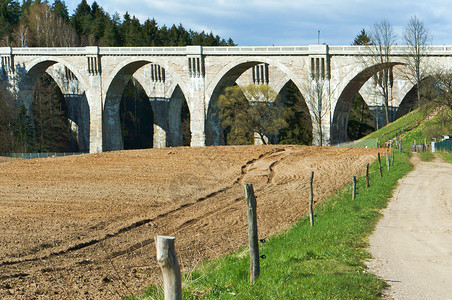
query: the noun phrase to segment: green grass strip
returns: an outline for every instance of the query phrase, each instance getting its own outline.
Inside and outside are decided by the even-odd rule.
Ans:
[[[409,161],[409,154],[396,152],[394,165],[389,172],[384,167],[382,179],[379,175],[377,162],[370,166],[370,188],[366,189],[364,176],[358,177],[357,198],[352,200],[352,193],[350,184],[315,208],[315,227],[310,227],[309,217],[303,217],[294,227],[279,235],[271,237],[265,244],[260,244],[260,254],[265,254],[267,258],[261,260],[261,269],[260,276],[254,284],[249,284],[249,256],[245,248],[216,260],[204,262],[189,274],[184,274],[183,285],[183,299],[190,299],[377,299],[385,287],[386,283],[367,271],[364,261],[371,257],[366,250],[368,245],[367,239],[373,230],[381,215],[378,211],[386,206],[400,178],[406,175],[413,168]],[[148,289],[145,296],[154,299],[163,299],[162,288],[153,286]]]
[[[452,153],[440,151],[439,152],[435,152],[440,155],[441,155],[444,161],[448,163],[452,163]]]
[[[434,160],[435,158],[435,157],[432,153],[428,152],[420,152],[419,154],[421,161],[426,162],[430,162]]]

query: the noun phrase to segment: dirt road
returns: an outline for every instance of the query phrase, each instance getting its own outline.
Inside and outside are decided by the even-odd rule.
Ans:
[[[452,165],[438,161],[432,162],[422,162],[415,156],[411,159],[415,166],[414,170],[401,180],[392,200],[383,212],[384,216],[378,225],[376,230],[370,239],[370,251],[374,259],[368,263],[370,271],[387,281],[390,286],[385,293],[387,297],[397,299],[452,299]]]

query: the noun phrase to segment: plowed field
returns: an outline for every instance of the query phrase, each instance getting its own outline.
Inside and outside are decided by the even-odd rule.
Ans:
[[[247,243],[246,211],[242,183],[253,183],[257,198],[258,226],[260,239],[281,231],[307,213],[310,171],[315,171],[314,191],[317,204],[352,180],[352,176],[362,174],[366,164],[376,158],[378,149],[342,149],[330,147],[275,146],[231,146],[231,147],[173,148],[114,152],[66,157],[28,160],[0,160],[0,299],[111,299],[139,292],[151,283],[159,283],[161,275],[155,257],[154,235],[175,235],[179,260],[184,270],[190,270],[201,260],[215,257],[237,249]]]

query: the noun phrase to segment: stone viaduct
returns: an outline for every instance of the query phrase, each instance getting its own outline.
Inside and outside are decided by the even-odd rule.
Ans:
[[[121,133],[119,107],[124,88],[132,76],[140,83],[148,95],[154,115],[154,147],[182,146],[181,119],[181,108],[184,100],[188,104],[190,115],[191,146],[218,145],[222,143],[222,135],[216,102],[225,87],[237,84],[268,84],[283,96],[289,84],[294,85],[305,100],[313,121],[313,131],[314,143],[319,143],[318,126],[323,126],[323,144],[333,144],[345,141],[349,112],[353,96],[359,91],[372,112],[380,111],[382,103],[370,78],[385,67],[371,62],[371,54],[366,46],[343,46],[311,45],[307,46],[235,47],[207,47],[197,46],[175,47],[123,47],[119,48],[99,47],[65,48],[0,48],[2,60],[2,72],[0,76],[19,103],[24,104],[30,116],[36,81],[46,72],[55,80],[65,97],[71,123],[78,133],[80,149],[94,153],[98,152],[123,149]],[[394,78],[391,95],[390,105],[395,117],[409,111],[413,84],[403,77],[407,50],[406,46],[393,46],[391,56]],[[320,78],[326,85],[322,107],[324,117],[320,125],[314,126],[314,104],[309,90],[314,78]],[[445,69],[452,67],[452,46],[430,46],[428,52],[429,66],[440,66]],[[384,125],[375,113],[375,122],[378,127]]]

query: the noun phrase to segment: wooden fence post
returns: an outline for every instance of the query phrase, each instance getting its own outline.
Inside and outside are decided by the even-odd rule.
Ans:
[[[156,236],[155,238],[157,254],[157,261],[162,270],[163,274],[164,290],[165,300],[182,300],[181,283],[181,279],[180,266],[178,262],[177,255],[175,249],[175,237],[163,236]]]
[[[378,159],[379,169],[380,177],[382,177],[382,169],[381,162],[380,153],[378,153]]]
[[[390,160],[389,159],[388,152],[386,149],[386,160],[387,170],[390,171]]]
[[[313,192],[313,183],[314,173],[312,170],[310,180],[310,202],[309,206],[310,214],[310,223],[312,228],[314,226],[314,222],[313,205],[313,201],[314,203],[313,197],[314,199]]]
[[[257,228],[256,201],[254,193],[253,185],[245,183],[244,185],[247,209],[248,227],[249,250],[250,252],[250,282],[254,282],[259,275],[260,271],[259,258],[258,235]]]
[[[370,185],[369,180],[369,163],[367,163],[366,166],[366,188],[369,188]]]
[[[353,181],[353,189],[352,198],[353,200],[356,199],[356,176],[353,176],[352,183]]]

